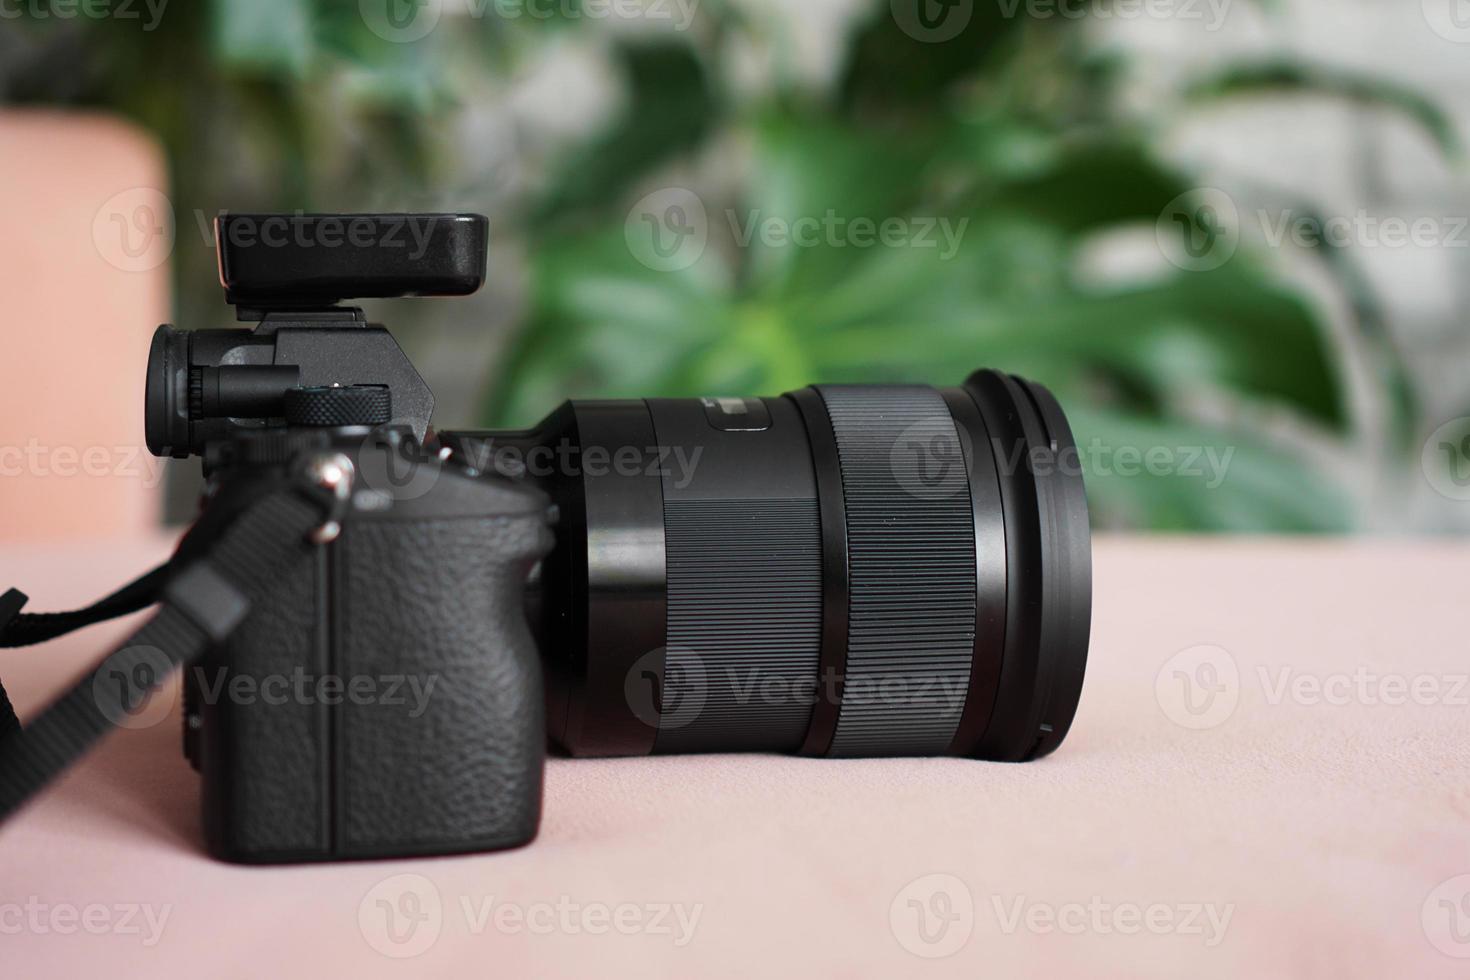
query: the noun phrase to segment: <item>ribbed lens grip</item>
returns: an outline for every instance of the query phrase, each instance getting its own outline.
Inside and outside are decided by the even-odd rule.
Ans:
[[[943,755],[954,737],[966,699],[975,637],[976,583],[975,538],[967,471],[955,423],[940,393],[928,387],[817,386],[829,416],[838,451],[846,517],[848,561],[848,640],[842,700],[829,756]]]
[[[657,750],[663,752],[728,751],[795,751],[806,732],[818,667],[821,624],[821,538],[815,499],[671,501],[665,503],[668,590],[667,649]]]

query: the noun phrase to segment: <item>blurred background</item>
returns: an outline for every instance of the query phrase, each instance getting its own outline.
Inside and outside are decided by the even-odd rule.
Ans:
[[[1466,532],[1470,524],[1470,329],[1470,182],[1463,155],[1470,114],[1470,2],[1454,0],[138,0],[0,0],[0,150],[8,179],[0,197],[0,307],[7,341],[0,465],[36,479],[6,482],[6,536],[154,521],[160,485],[173,485],[172,515],[187,519],[191,481],[126,455],[141,442],[141,385],[148,334],[162,318],[189,328],[233,325],[216,280],[210,222],[220,210],[464,210],[491,216],[493,244],[489,286],[473,299],[368,303],[370,318],[390,325],[437,394],[440,427],[528,425],[567,397],[774,394],[818,381],[956,383],[980,365],[1020,373],[1051,386],[1072,417],[1099,528],[1245,533]],[[98,448],[99,477],[61,461]]]

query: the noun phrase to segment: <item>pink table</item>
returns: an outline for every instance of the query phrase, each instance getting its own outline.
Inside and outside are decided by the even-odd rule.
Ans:
[[[6,977],[87,976],[103,970],[129,976],[620,975],[986,976],[1451,977],[1470,973],[1470,715],[1465,618],[1470,551],[1460,544],[1110,539],[1097,544],[1094,648],[1074,733],[1058,754],[1036,765],[1004,766],[954,760],[826,762],[765,756],[550,762],[542,837],[526,850],[480,857],[253,870],[217,864],[200,852],[196,779],[179,755],[178,719],[116,735],[0,832],[0,957]],[[166,553],[163,541],[7,549],[0,556],[0,582],[27,588],[38,611],[92,599]],[[0,651],[0,667],[23,715],[35,710],[123,627],[109,624],[32,651]]]

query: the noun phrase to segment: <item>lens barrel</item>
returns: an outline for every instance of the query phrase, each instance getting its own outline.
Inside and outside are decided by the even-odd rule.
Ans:
[[[445,433],[444,441],[479,468],[537,480],[558,502],[562,517],[556,550],[540,567],[530,611],[546,667],[551,738],[576,756],[634,755],[655,752],[773,751],[832,757],[946,754],[1017,762],[1048,754],[1064,739],[1076,709],[1085,668],[1091,601],[1089,526],[1075,443],[1060,407],[1042,386],[992,371],[979,371],[958,388],[821,385],[773,398],[569,402],[530,433]]]

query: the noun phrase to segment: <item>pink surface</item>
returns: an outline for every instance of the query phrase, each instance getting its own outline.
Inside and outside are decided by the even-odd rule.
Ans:
[[[753,756],[549,763],[542,837],[527,850],[477,857],[282,869],[244,869],[217,864],[200,853],[196,781],[179,756],[177,716],[148,729],[120,732],[0,833],[0,951],[6,976],[87,976],[100,967],[130,976],[618,975],[749,976],[753,975],[876,976],[1447,977],[1470,974],[1470,760],[1464,618],[1469,553],[1462,544],[1250,542],[1111,539],[1097,545],[1095,643],[1074,733],[1053,758],[1020,767],[941,759],[837,762]],[[37,610],[89,600],[166,551],[153,544],[7,548],[0,556],[0,583],[27,586]],[[6,651],[0,665],[23,714],[33,711],[122,627],[108,626],[31,651]],[[391,936],[383,908],[401,909]]]
[[[114,118],[77,113],[0,109],[0,152],[7,178],[0,185],[0,309],[6,341],[0,364],[0,390],[5,391],[5,410],[0,415],[1,540],[142,532],[157,520],[163,463],[141,449],[144,370],[152,330],[169,318],[168,260],[172,250],[171,211],[160,190],[166,186],[163,153],[150,136]]]

